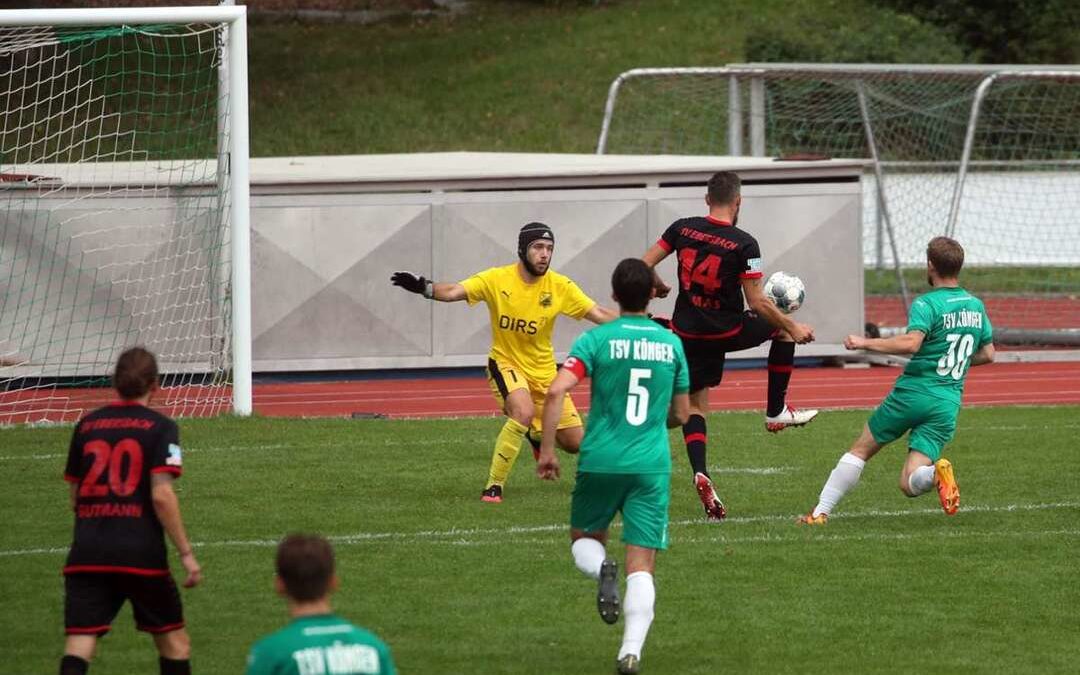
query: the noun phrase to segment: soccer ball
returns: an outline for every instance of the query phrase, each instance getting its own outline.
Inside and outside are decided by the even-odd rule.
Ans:
[[[764,286],[764,293],[777,307],[782,313],[789,314],[799,309],[805,300],[805,286],[799,277],[779,271],[771,275]]]

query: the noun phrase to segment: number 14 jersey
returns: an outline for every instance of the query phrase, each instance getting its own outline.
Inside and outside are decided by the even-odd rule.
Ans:
[[[762,277],[762,261],[758,243],[753,236],[730,223],[707,216],[679,219],[670,225],[657,242],[666,252],[676,254],[678,269],[678,294],[672,318],[672,329],[681,336],[695,338],[724,338],[737,332],[743,321],[744,304],[741,279]]]
[[[689,387],[688,367],[680,339],[645,316],[623,316],[614,321],[589,330],[577,338],[564,365],[580,379],[591,377],[591,403],[578,466],[579,472],[616,473],[671,473],[670,447],[666,422],[672,394],[687,392]]]
[[[924,340],[918,352],[914,354],[895,384],[895,389],[919,392],[938,398],[960,403],[971,356],[984,345],[992,341],[992,326],[981,300],[960,287],[940,287],[916,298],[910,308],[907,332],[918,331],[924,334]]]
[[[93,411],[78,422],[72,436],[64,478],[76,486],[75,523],[73,543],[63,573],[126,573],[147,576],[162,576],[169,573],[162,526],[152,505],[151,474],[162,473],[179,476],[182,468],[177,424],[167,417],[140,404],[120,402]]]

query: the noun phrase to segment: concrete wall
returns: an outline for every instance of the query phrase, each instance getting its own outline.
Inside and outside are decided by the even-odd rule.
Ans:
[[[553,226],[557,240],[553,268],[571,277],[597,301],[610,306],[609,274],[621,257],[640,256],[675,218],[704,214],[704,182],[717,169],[737,169],[745,182],[741,225],[759,238],[767,273],[780,269],[802,276],[809,293],[799,318],[816,326],[818,342],[799,350],[804,355],[840,353],[842,337],[863,327],[860,162],[838,160],[804,163],[751,158],[575,156],[436,152],[428,155],[253,159],[251,212],[254,368],[257,372],[462,366],[483,365],[491,338],[486,307],[435,303],[389,285],[391,272],[410,269],[442,281],[458,281],[478,270],[515,261],[516,233],[523,223],[537,219]],[[36,183],[3,185],[8,206],[0,214],[0,378],[107,374],[122,347],[142,343],[158,352],[166,371],[197,373],[227,369],[228,247],[218,219],[212,165],[195,184],[175,182],[177,166],[122,163],[34,166],[25,172],[50,177]],[[561,355],[589,325],[563,318],[555,331],[555,347]],[[671,313],[673,297],[653,305],[656,313]],[[673,258],[660,269],[674,283]],[[761,348],[742,355],[762,356]]]
[[[571,277],[595,300],[610,307],[610,272],[621,258],[641,255],[675,218],[704,214],[704,186],[489,191],[433,194],[359,194],[260,196],[253,201],[254,301],[253,329],[256,371],[481,365],[491,342],[488,314],[483,305],[434,303],[391,286],[388,279],[395,270],[411,270],[441,281],[457,281],[488,267],[515,262],[516,232],[525,223],[537,219],[552,226],[557,236],[553,268]],[[808,287],[808,300],[798,317],[817,328],[818,343],[799,350],[801,355],[841,353],[841,341],[849,332],[860,332],[863,322],[859,183],[777,184],[746,186],[740,224],[760,239],[767,274],[780,269],[800,275]],[[565,353],[575,336],[591,325],[562,317],[555,330],[555,350]],[[675,296],[652,304],[655,313],[671,313]],[[675,264],[671,256],[660,269],[674,286]],[[743,352],[744,356],[763,356],[764,348]]]

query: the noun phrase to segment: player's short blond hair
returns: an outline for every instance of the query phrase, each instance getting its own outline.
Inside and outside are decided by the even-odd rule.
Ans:
[[[956,240],[943,236],[939,236],[930,240],[927,247],[927,259],[941,277],[953,278],[958,276],[964,261],[964,249]]]

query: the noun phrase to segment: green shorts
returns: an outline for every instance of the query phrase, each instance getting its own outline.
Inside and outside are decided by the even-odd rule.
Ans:
[[[936,462],[941,456],[943,447],[954,437],[959,404],[920,393],[893,390],[871,415],[868,421],[869,430],[877,443],[884,445],[898,439],[910,429],[909,448],[921,452]]]
[[[573,492],[571,508],[571,527],[586,532],[597,532],[607,530],[617,511],[622,513],[623,527],[622,541],[627,544],[661,550],[666,549],[668,540],[668,511],[670,499],[670,473],[636,474],[592,473],[578,472]]]

